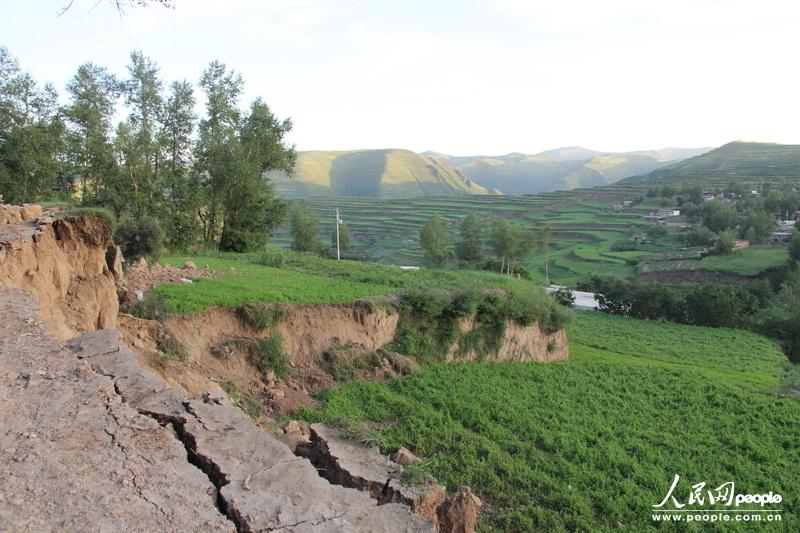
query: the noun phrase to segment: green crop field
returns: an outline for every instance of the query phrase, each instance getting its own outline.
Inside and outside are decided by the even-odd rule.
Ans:
[[[572,286],[591,275],[629,276],[662,270],[706,270],[754,277],[767,268],[779,265],[786,257],[785,248],[777,245],[764,245],[726,256],[701,259],[697,255],[699,248],[684,250],[680,228],[670,227],[666,237],[647,238],[636,245],[632,240],[643,236],[655,225],[644,217],[659,205],[648,205],[643,201],[623,209],[618,207],[621,200],[641,198],[647,190],[643,183],[524,196],[457,196],[418,198],[399,200],[367,198],[309,198],[309,205],[321,221],[323,240],[328,245],[333,228],[333,215],[337,207],[349,228],[354,249],[368,260],[391,265],[423,265],[423,255],[418,242],[418,231],[431,215],[440,214],[454,237],[457,233],[459,221],[470,211],[481,216],[487,232],[493,218],[506,217],[534,228],[551,227],[552,235],[549,253],[534,252],[524,263],[534,281],[544,283],[548,274],[551,282]],[[280,228],[273,242],[287,249],[291,242],[287,228]],[[675,262],[676,253],[682,259]]]
[[[770,341],[749,333],[647,322],[580,312],[569,329],[571,359],[551,364],[522,363],[429,365],[412,377],[383,384],[356,382],[327,392],[323,409],[302,412],[308,420],[385,422],[388,426],[378,434],[384,453],[405,445],[424,459],[423,465],[450,488],[466,483],[485,501],[480,527],[484,531],[505,531],[704,530],[704,526],[671,527],[652,522],[651,508],[663,499],[676,473],[682,476],[676,494],[685,503],[693,483],[707,482],[710,488],[734,480],[737,492],[752,493],[778,492],[784,496],[782,522],[758,525],[766,531],[796,531],[800,510],[795,496],[800,492],[799,402],[775,394],[785,358]]]
[[[752,246],[745,249],[736,251],[727,256],[709,256],[702,259],[699,264],[699,268],[715,272],[739,274],[745,276],[753,276],[769,268],[785,265],[789,258],[787,248],[780,246]]]

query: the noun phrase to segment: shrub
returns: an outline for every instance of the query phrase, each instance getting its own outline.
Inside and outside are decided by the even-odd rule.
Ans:
[[[410,291],[406,294],[405,303],[412,308],[415,313],[432,318],[440,316],[451,303],[452,299],[451,295],[447,291],[440,289],[434,289],[434,290],[418,288]]]
[[[519,325],[527,326],[537,321],[543,314],[548,306],[542,295],[537,295],[527,291],[525,292],[515,292],[507,295],[507,316],[512,319]]]
[[[279,303],[250,303],[237,307],[235,311],[238,317],[246,324],[255,329],[265,329],[275,325],[286,315],[286,306]]]
[[[286,256],[282,252],[275,250],[264,250],[254,261],[255,263],[266,266],[277,268],[282,268],[286,262]]]
[[[358,375],[355,367],[346,360],[336,360],[327,367],[327,370],[336,381],[342,383],[346,383],[354,381],[358,378]]]
[[[78,208],[72,208],[58,215],[78,217],[81,216],[99,218],[104,220],[111,226],[112,230],[116,227],[116,218],[110,210],[99,207],[82,207]]]
[[[278,332],[274,330],[268,338],[258,340],[256,344],[257,358],[258,356],[257,365],[259,371],[266,374],[269,370],[273,371],[277,377],[283,377],[289,370],[288,357],[282,346],[282,335]]]
[[[464,317],[473,316],[475,313],[479,304],[483,297],[483,292],[476,289],[468,289],[458,294],[452,299],[449,309],[452,315],[459,317]]]
[[[164,334],[158,339],[157,344],[158,349],[163,355],[164,359],[169,360],[186,361],[188,358],[188,354],[183,344],[170,334]]]
[[[150,291],[144,295],[144,299],[136,302],[128,306],[125,310],[130,314],[138,318],[149,320],[156,320],[162,323],[170,314],[164,297],[157,293]]]
[[[114,240],[121,246],[125,256],[133,260],[143,257],[156,257],[162,248],[163,238],[163,233],[156,219],[149,216],[143,216],[138,218],[127,217],[120,221],[114,235]]]
[[[568,288],[564,287],[560,287],[551,294],[557,303],[564,306],[571,307],[575,300],[575,297],[572,291]]]

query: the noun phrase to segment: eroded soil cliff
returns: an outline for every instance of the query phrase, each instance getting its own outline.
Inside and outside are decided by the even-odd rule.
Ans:
[[[62,340],[83,332],[115,326],[117,322],[118,304],[114,279],[106,264],[106,247],[111,243],[112,231],[110,225],[102,219],[89,217],[71,217],[55,218],[45,215],[33,220],[12,220],[14,224],[0,224],[0,288],[20,288],[33,294],[39,305],[40,317],[55,337]]]

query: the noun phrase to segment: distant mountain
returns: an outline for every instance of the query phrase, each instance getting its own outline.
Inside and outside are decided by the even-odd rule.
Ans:
[[[280,195],[285,198],[297,198],[319,196],[350,196],[392,198],[463,194],[491,194],[487,189],[477,184],[445,161],[403,149],[385,149],[379,150],[333,151],[315,151],[299,152],[294,176],[288,177],[279,173],[272,173],[268,176],[273,180]]]
[[[645,174],[632,177],[625,180],[632,182],[652,180],[679,181],[692,181],[705,180],[715,184],[725,184],[735,179],[778,179],[782,178],[800,180],[800,145],[784,145],[778,144],[735,141],[697,156],[673,163]]]
[[[501,156],[454,156],[432,152],[422,154],[448,163],[476,183],[488,189],[499,190],[506,194],[525,194],[603,185],[612,183],[628,177],[645,174],[679,160],[706,152],[709,148],[692,149],[672,148],[622,153],[603,153],[579,147],[566,147],[546,151],[531,155],[519,153],[513,153]]]

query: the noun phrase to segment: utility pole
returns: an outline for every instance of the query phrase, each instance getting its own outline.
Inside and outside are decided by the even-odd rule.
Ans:
[[[336,211],[336,238],[337,256],[337,260],[340,260],[340,251],[339,230],[339,226],[341,222],[341,220],[339,214],[339,209],[337,206]]]
[[[546,252],[545,266],[546,274],[546,283],[548,287],[550,284],[549,278],[548,257],[548,253]]]

